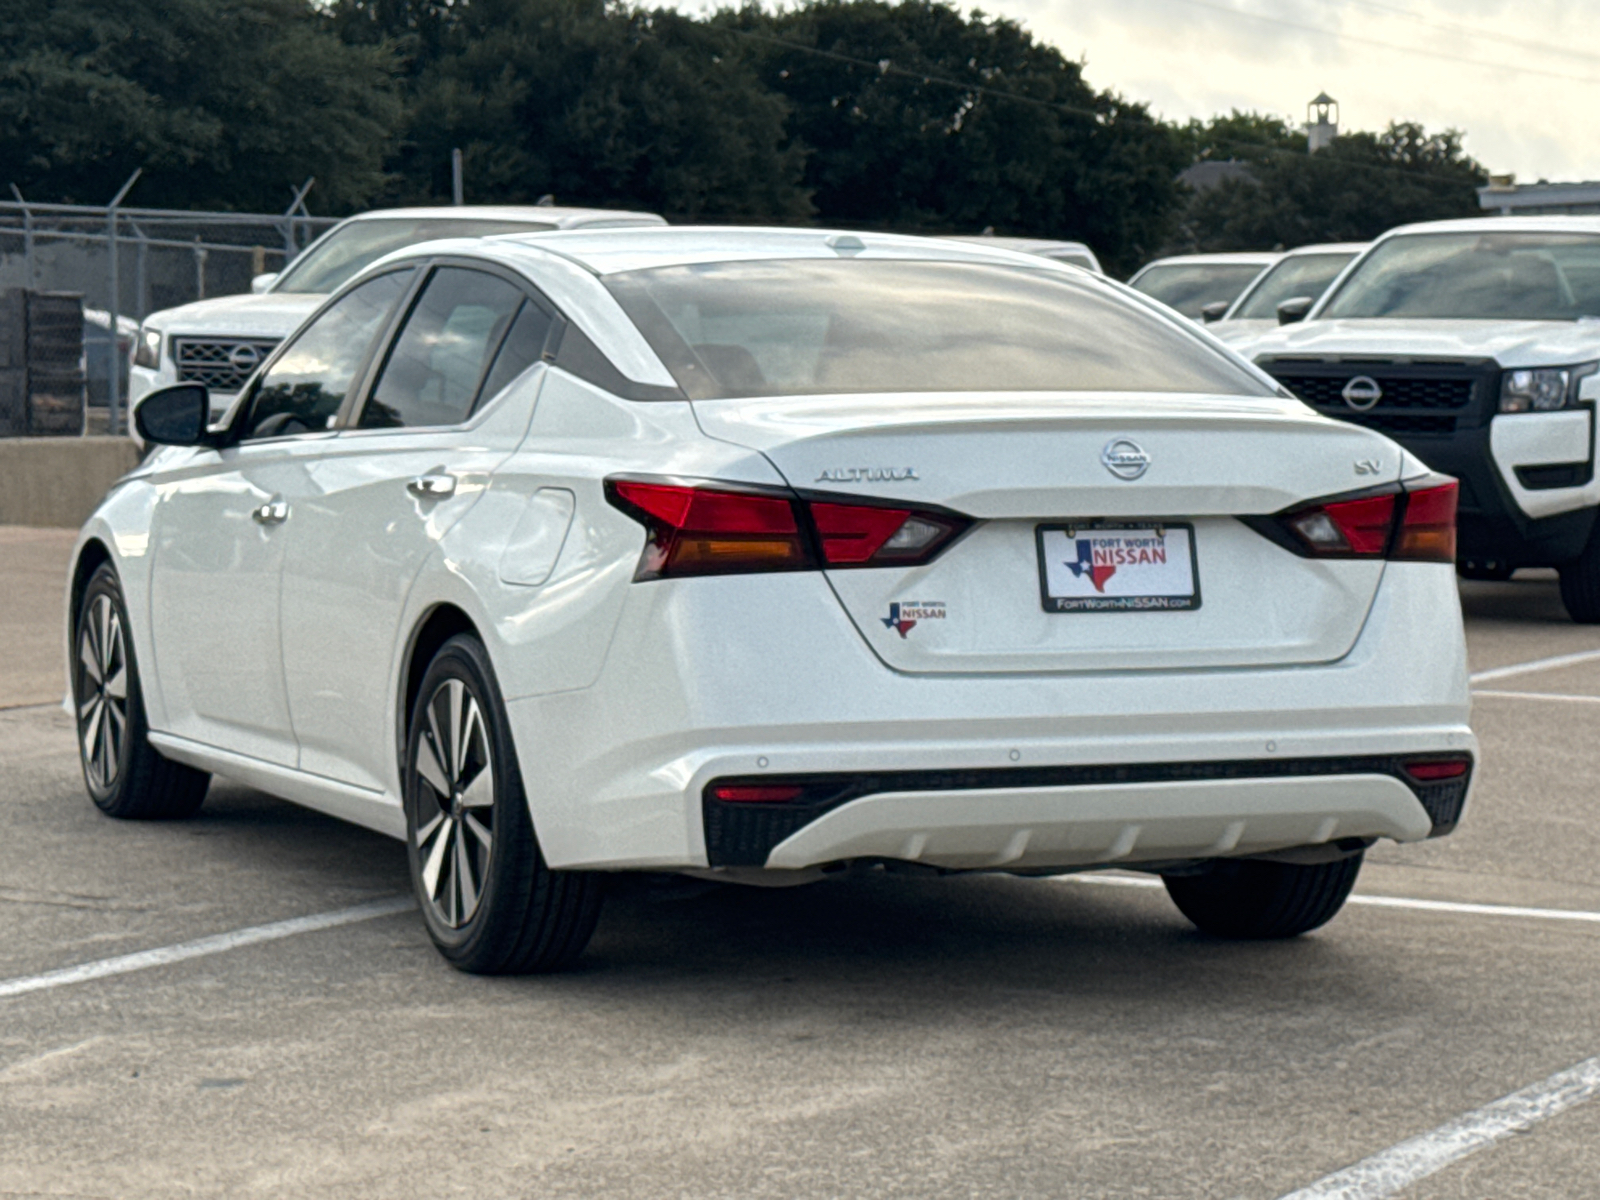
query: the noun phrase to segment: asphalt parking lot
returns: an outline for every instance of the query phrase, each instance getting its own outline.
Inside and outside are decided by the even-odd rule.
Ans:
[[[219,779],[199,819],[181,824],[119,824],[100,817],[84,796],[69,718],[59,710],[59,592],[70,535],[0,529],[0,916],[0,1197],[441,1196],[795,1197],[800,1196],[1143,1197],[1266,1200],[1293,1194],[1468,1199],[1600,1196],[1600,1102],[1577,1103],[1391,1192],[1373,1172],[1438,1152],[1439,1138],[1400,1151],[1357,1176],[1328,1177],[1600,1055],[1600,835],[1594,781],[1600,773],[1600,632],[1565,620],[1551,576],[1463,587],[1484,760],[1473,811],[1453,838],[1371,852],[1353,904],[1325,930],[1288,944],[1235,944],[1196,935],[1158,889],[1067,880],[846,878],[784,892],[639,882],[615,894],[580,970],[555,978],[487,979],[456,974],[436,956],[415,913],[381,903],[409,892],[400,845]],[[59,971],[139,954],[96,979]],[[333,912],[318,928],[276,924]]]

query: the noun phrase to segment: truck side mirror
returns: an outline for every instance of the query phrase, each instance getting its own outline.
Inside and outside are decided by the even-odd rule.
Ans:
[[[1201,316],[1204,323],[1214,323],[1221,320],[1231,306],[1231,301],[1215,301],[1204,306],[1201,310]]]
[[[251,280],[251,293],[256,294],[265,293],[277,279],[280,273],[273,272],[256,275]]]
[[[1276,309],[1277,320],[1280,326],[1304,321],[1315,302],[1315,297],[1300,296],[1288,299],[1280,303]]]

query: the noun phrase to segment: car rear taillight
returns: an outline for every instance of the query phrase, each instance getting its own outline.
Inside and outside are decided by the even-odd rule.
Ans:
[[[609,502],[646,526],[648,538],[635,580],[700,575],[921,564],[930,561],[972,523],[957,514],[878,503],[853,503],[837,497],[803,496],[778,488],[616,478],[605,481]]]
[[[1443,476],[1430,476],[1410,483],[1326,499],[1292,509],[1271,518],[1249,518],[1247,522],[1293,551],[1308,557],[1339,558],[1376,558],[1454,563],[1458,482]]]
[[[805,790],[801,785],[720,785],[711,787],[711,795],[717,800],[727,803],[786,803],[800,797]]]
[[[1460,778],[1468,773],[1472,761],[1470,756],[1464,754],[1404,761],[1402,765],[1406,773],[1419,782],[1430,783]]]

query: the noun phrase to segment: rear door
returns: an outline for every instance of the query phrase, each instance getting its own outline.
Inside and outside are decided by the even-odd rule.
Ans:
[[[513,278],[462,264],[442,263],[429,267],[384,355],[375,364],[349,424],[312,466],[313,497],[297,513],[284,567],[283,665],[302,769],[371,790],[392,789],[395,766],[394,665],[403,633],[398,626],[413,580],[439,541],[482,495],[492,471],[524,438],[542,373],[538,369],[552,325],[552,312]]]
[[[1313,560],[1293,555],[1237,519],[1400,477],[1400,449],[1380,436],[1315,417],[1295,402],[1266,397],[1077,395],[937,395],[696,401],[696,413],[708,433],[761,448],[795,488],[805,493],[865,496],[949,509],[978,520],[971,530],[926,566],[830,570],[829,581],[863,637],[891,667],[917,673],[1028,673],[1285,665],[1326,662],[1347,654],[1359,633],[1384,570],[1383,561]]]

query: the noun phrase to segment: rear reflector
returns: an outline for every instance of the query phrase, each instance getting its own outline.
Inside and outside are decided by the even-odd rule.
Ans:
[[[1462,756],[1442,759],[1438,758],[1416,761],[1404,762],[1403,767],[1410,776],[1420,782],[1432,782],[1460,778],[1470,770],[1471,757]]]
[[[1430,476],[1411,483],[1339,497],[1332,497],[1282,513],[1274,518],[1245,518],[1246,522],[1297,553],[1310,557],[1367,558],[1454,563],[1458,482],[1443,476]]]
[[[799,797],[805,789],[794,785],[724,785],[711,788],[712,796],[717,800],[730,803],[786,803]]]
[[[958,514],[878,504],[844,503],[831,498],[803,497],[782,489],[608,478],[605,494],[613,505],[645,525],[649,535],[635,580],[698,575],[919,564],[930,561],[972,523]]]

